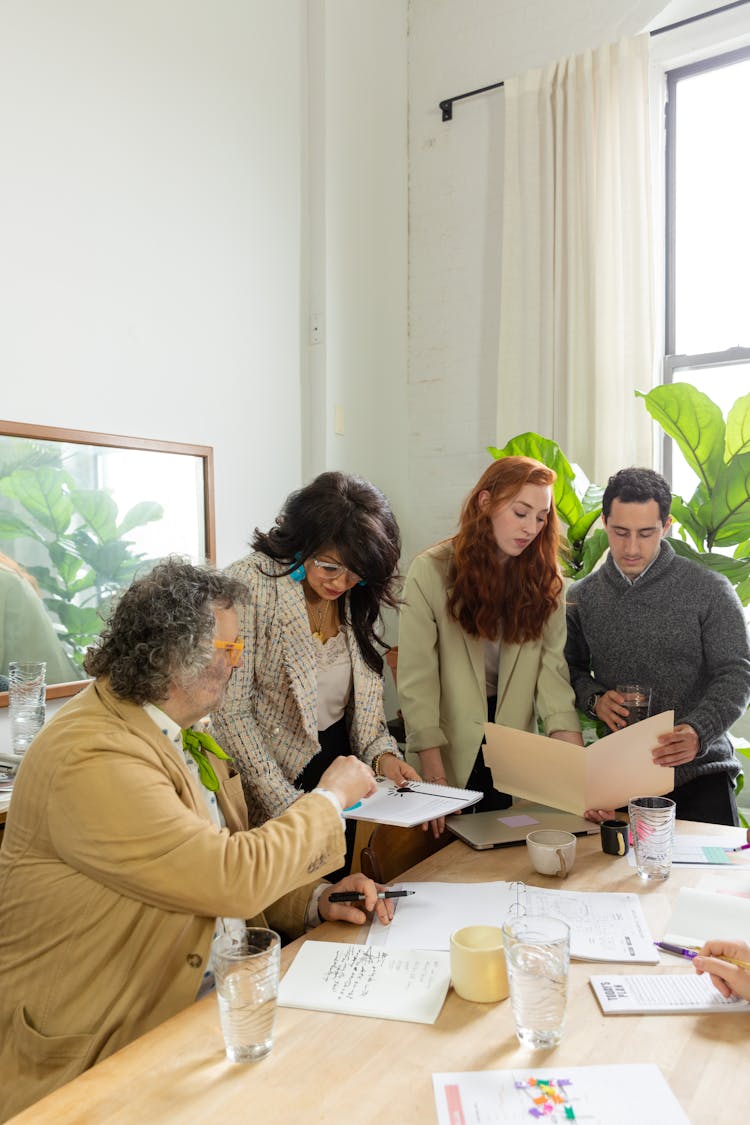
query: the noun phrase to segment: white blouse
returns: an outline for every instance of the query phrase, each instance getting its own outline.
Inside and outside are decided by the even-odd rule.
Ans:
[[[314,636],[316,656],[318,691],[318,731],[324,731],[343,717],[351,695],[353,680],[351,659],[344,630],[340,629],[338,633],[324,644]]]

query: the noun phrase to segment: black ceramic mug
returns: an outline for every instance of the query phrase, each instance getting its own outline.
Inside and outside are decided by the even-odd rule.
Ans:
[[[629,845],[629,824],[623,820],[613,819],[602,821],[601,826],[601,838],[602,848],[605,853],[623,857],[628,851]]]

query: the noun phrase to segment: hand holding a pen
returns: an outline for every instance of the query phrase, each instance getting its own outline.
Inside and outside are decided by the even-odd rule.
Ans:
[[[364,924],[368,919],[368,914],[374,911],[375,915],[382,924],[387,925],[392,919],[395,907],[392,899],[378,898],[379,894],[386,892],[388,888],[377,883],[359,872],[346,877],[324,891],[319,902],[318,909],[321,919],[325,921],[344,921],[354,924]],[[347,893],[365,896],[361,901],[349,902],[331,901],[331,894]]]
[[[750,1001],[750,946],[741,941],[712,940],[706,942],[693,961],[694,966],[699,975],[707,971],[715,988],[726,998],[734,995]]]

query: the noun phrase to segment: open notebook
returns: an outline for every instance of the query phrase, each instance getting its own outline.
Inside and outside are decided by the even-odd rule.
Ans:
[[[378,778],[377,791],[373,796],[364,798],[354,806],[343,811],[348,819],[362,820],[402,827],[413,827],[433,819],[446,816],[481,800],[483,794],[478,791],[442,786],[421,781],[411,781],[399,786],[385,778]]]

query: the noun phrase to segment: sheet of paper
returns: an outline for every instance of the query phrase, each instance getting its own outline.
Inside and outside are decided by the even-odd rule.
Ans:
[[[433,819],[452,814],[479,801],[483,795],[479,791],[448,787],[413,781],[400,787],[385,778],[379,778],[377,792],[372,796],[364,799],[350,809],[344,810],[347,819],[362,820],[403,827],[412,827]]]
[[[565,1067],[541,1063],[536,1069],[433,1074],[433,1083],[438,1125],[531,1125],[535,1121],[543,1121],[548,1125],[562,1125],[575,1120],[591,1125],[689,1125],[689,1120],[657,1066],[653,1064]]]
[[[590,978],[590,983],[604,1014],[703,1012],[723,1011],[732,1012],[750,1012],[750,1003],[737,998],[725,999],[713,986],[708,975],[698,976],[694,971],[689,974],[668,974],[613,976],[594,976]]]
[[[750,871],[750,850],[739,852],[732,852],[728,850],[745,842],[746,834],[744,829],[726,828],[726,835],[716,836],[704,836],[676,833],[673,842],[673,864],[690,867],[720,867],[728,871],[741,870]],[[634,867],[636,863],[632,849],[628,854],[628,863]]]
[[[674,769],[654,765],[651,754],[659,735],[672,731],[674,724],[674,713],[670,711],[657,715],[607,736],[585,748],[577,747],[559,740],[490,723],[485,724],[486,745],[484,749],[485,760],[492,770],[495,787],[503,791],[580,815],[588,809],[613,809],[627,804],[630,797],[640,795],[664,795],[674,788]]]
[[[351,944],[308,941],[300,949],[280,984],[279,1004],[283,1006],[424,1023],[434,1023],[442,1007],[450,982],[449,953],[422,950],[392,951]]]
[[[450,934],[462,926],[473,924],[501,925],[520,908],[527,916],[546,915],[561,918],[571,926],[571,956],[582,960],[657,964],[659,959],[637,895],[621,893],[555,891],[499,881],[479,884],[442,883],[405,883],[398,886],[417,892],[407,898],[398,900],[392,923],[386,927],[374,920],[369,931],[368,944],[390,949],[449,949]]]
[[[750,943],[750,899],[744,896],[701,891],[690,888],[681,888],[663,939],[673,944],[701,946],[704,942],[713,938],[732,938]]]

